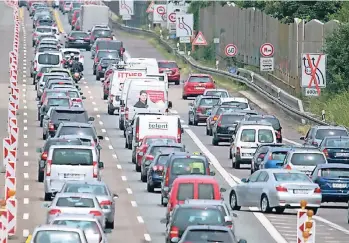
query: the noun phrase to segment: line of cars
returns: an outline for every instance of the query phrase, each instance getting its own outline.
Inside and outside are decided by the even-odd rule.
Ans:
[[[44,225],[37,226],[29,237],[28,242],[54,242],[58,239],[60,241],[86,243],[107,243],[106,233],[111,231],[114,227],[114,221],[116,202],[118,195],[114,193],[102,179],[101,172],[104,167],[100,154],[102,148],[100,142],[104,136],[99,136],[93,124],[94,118],[89,116],[83,104],[84,97],[79,86],[73,79],[69,70],[63,68],[65,56],[73,52],[83,59],[81,51],[77,49],[65,49],[59,46],[59,39],[54,36],[52,31],[41,31],[49,34],[45,36],[40,34],[40,19],[53,19],[51,9],[43,2],[36,3],[31,1],[30,7],[33,19],[34,33],[38,34],[33,36],[33,43],[36,48],[34,50],[32,75],[37,93],[39,126],[43,128],[42,136],[44,141],[43,147],[37,148],[39,154],[37,179],[39,183],[44,183],[44,189],[43,194],[45,201],[52,201],[44,205],[47,209],[46,221]],[[58,41],[51,43],[53,50],[44,50],[40,49],[46,41],[53,39]],[[56,24],[52,24],[42,28],[54,29]]]

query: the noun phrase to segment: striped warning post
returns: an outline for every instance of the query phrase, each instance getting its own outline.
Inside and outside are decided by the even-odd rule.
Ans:
[[[11,126],[9,127],[17,127],[17,118],[11,118],[10,121],[9,125]]]
[[[0,208],[0,227],[1,231],[0,238],[0,243],[7,243],[8,239],[7,226],[7,212],[6,208]]]
[[[5,178],[12,177],[16,177],[16,163],[13,161],[8,161],[6,165],[6,169]]]
[[[9,199],[10,198],[13,191],[16,191],[16,177],[9,177],[5,178],[5,200]]]
[[[15,235],[16,231],[16,227],[17,211],[17,199],[16,199],[12,197],[6,201],[7,217],[7,232],[8,236],[12,236]]]
[[[18,137],[19,129],[16,125],[16,127],[10,127],[10,137],[9,137],[11,142],[12,148],[12,149],[17,150],[18,146]]]

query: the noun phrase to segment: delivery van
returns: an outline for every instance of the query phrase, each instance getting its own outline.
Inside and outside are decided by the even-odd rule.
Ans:
[[[159,74],[159,69],[157,60],[154,58],[131,58],[127,60],[127,64],[130,66],[145,66],[147,69],[147,73],[150,74]]]

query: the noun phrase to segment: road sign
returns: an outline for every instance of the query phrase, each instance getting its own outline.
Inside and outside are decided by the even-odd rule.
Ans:
[[[274,58],[272,57],[261,57],[260,60],[260,71],[274,71]]]
[[[316,97],[320,95],[317,91],[317,89],[315,88],[305,88],[305,96],[314,96]]]
[[[180,43],[191,43],[191,39],[188,35],[188,37],[180,37]]]
[[[134,0],[119,0],[119,15],[123,16],[126,15],[126,16],[130,15],[134,15]]]
[[[122,20],[131,20],[132,16],[131,18],[131,15],[122,15]]]
[[[325,54],[315,53],[304,53],[303,52],[301,61],[302,71],[301,87],[313,88],[317,88],[316,89],[319,95],[321,92],[321,88],[325,88],[326,86],[326,56]]]
[[[206,46],[207,44],[207,42],[204,36],[201,31],[200,31],[195,38],[192,43],[193,45]]]
[[[164,4],[154,4],[153,19],[153,23],[162,23],[167,21],[166,9],[166,5]]]
[[[238,50],[236,46],[237,45],[232,44],[228,44],[227,46],[226,44],[225,51],[225,55],[229,57],[233,57],[237,54]]]
[[[170,13],[168,16],[168,21],[174,23],[176,22],[176,13]]]
[[[274,53],[274,46],[270,43],[265,43],[263,44],[262,44],[260,48],[260,52],[263,57],[272,57]]]
[[[183,37],[188,36],[192,37],[194,33],[193,32],[194,17],[193,14],[176,14],[176,36],[179,37]],[[207,46],[206,39],[205,41],[205,42]]]
[[[152,1],[149,5],[146,11],[148,13],[153,13],[154,11],[154,1]]]

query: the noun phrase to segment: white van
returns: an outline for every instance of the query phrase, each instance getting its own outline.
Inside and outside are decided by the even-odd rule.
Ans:
[[[255,121],[241,121],[232,136],[232,141],[230,146],[232,157],[232,167],[236,169],[240,169],[240,164],[251,164],[252,158],[258,146],[262,144],[266,144],[277,143],[275,130],[273,128],[271,124],[265,122]]]
[[[117,70],[115,71],[110,79],[110,83],[108,106],[108,113],[109,115],[113,115],[115,110],[119,110],[117,111],[120,112],[120,100],[123,89],[124,84],[126,79],[135,77],[139,78],[141,77],[145,77],[146,75],[145,69],[132,69],[130,70]]]
[[[154,58],[131,58],[127,60],[127,64],[130,66],[143,66],[147,68],[147,73],[150,74],[159,74],[159,68],[157,60]]]

